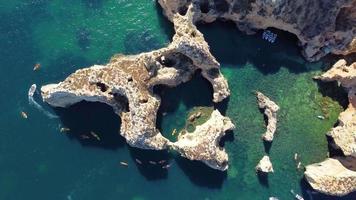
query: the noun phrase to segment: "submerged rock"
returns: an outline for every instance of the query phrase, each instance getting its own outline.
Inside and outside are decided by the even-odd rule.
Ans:
[[[312,187],[316,190],[325,194],[332,195],[342,196],[352,192],[356,190],[356,172],[348,169],[342,165],[342,163],[337,159],[329,158],[322,162],[310,165],[307,165],[305,175],[306,179]]]
[[[233,130],[235,127],[231,120],[227,117],[222,116],[218,110],[214,110],[207,121],[201,125],[196,126],[195,132],[190,132],[184,131],[179,134],[177,142],[171,144],[172,148],[177,151],[183,156],[191,160],[196,160],[201,161],[212,168],[224,171],[228,169],[228,156],[224,148],[218,145],[221,139],[226,133],[226,131]]]
[[[195,21],[202,21],[206,23],[210,23],[218,19],[234,21],[239,29],[249,34],[254,33],[259,29],[265,29],[272,27],[292,33],[297,36],[300,45],[303,49],[303,55],[310,60],[317,60],[329,53],[345,55],[356,51],[356,27],[355,23],[356,13],[356,0],[316,0],[312,1],[306,0],[293,1],[283,0],[240,0],[236,1],[228,0],[211,1],[207,0],[158,0],[169,19],[173,21],[173,17],[177,13],[185,14],[184,13],[191,2],[196,6],[196,16]]]
[[[260,109],[264,110],[264,113],[268,119],[267,129],[265,133],[262,136],[262,138],[266,141],[270,142],[273,141],[275,130],[276,132],[277,124],[277,111],[279,110],[279,106],[274,102],[272,101],[266,96],[260,92],[256,92],[256,95],[258,103]]]
[[[274,172],[272,164],[270,160],[269,156],[264,156],[259,162],[257,166],[256,167],[256,171],[258,171],[266,173]]]

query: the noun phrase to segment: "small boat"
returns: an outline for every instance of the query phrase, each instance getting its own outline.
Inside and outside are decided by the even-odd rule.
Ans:
[[[156,165],[158,163],[154,161],[149,161],[150,164]]]
[[[317,118],[321,120],[324,120],[326,118],[324,116],[320,115],[318,115]]]
[[[175,129],[173,130],[171,135],[174,136],[176,134],[177,130],[178,129]]]
[[[90,139],[90,137],[84,134],[80,135],[81,139],[85,139],[84,140]]]
[[[34,94],[37,88],[37,85],[36,84],[32,84],[29,90],[28,91],[28,95],[29,97],[33,97]]]
[[[266,30],[265,30],[262,35],[262,39],[269,41],[270,43],[274,43],[275,42],[277,38],[277,34],[270,32],[272,31]]]
[[[40,63],[36,63],[33,69],[33,71],[38,71],[36,70],[40,69],[41,65]]]
[[[269,197],[269,200],[280,200],[276,197]]]
[[[23,111],[21,113],[22,118],[27,119],[28,117],[27,113]]]
[[[297,161],[298,159],[298,154],[296,152],[294,155],[294,160]]]
[[[142,161],[136,158],[135,160],[138,164],[142,165]]]
[[[295,196],[295,199],[300,200],[304,200],[304,198],[300,195],[295,193],[294,190],[289,191]]]
[[[101,139],[95,132],[91,131],[90,133],[95,139],[96,137],[96,140],[100,141]]]
[[[121,160],[120,165],[127,167],[128,165],[128,163],[122,161]]]
[[[162,164],[166,162],[166,160],[161,160],[157,163]]]
[[[301,162],[298,162],[297,167],[297,169],[301,169]]]
[[[70,131],[70,129],[65,127],[62,127],[60,130],[61,133],[68,132]]]
[[[167,169],[171,167],[171,164],[169,164],[162,166],[162,169]]]

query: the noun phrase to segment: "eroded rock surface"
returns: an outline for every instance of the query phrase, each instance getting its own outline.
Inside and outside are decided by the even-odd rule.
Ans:
[[[324,161],[320,163],[309,165],[306,168],[305,176],[310,185],[316,190],[325,194],[341,196],[345,195],[354,191],[356,191],[356,172],[345,168],[342,164],[338,159],[343,159],[341,158],[336,159],[332,158],[329,158]]]
[[[266,173],[274,172],[272,163],[271,162],[269,156],[264,156],[259,162],[257,166],[256,167],[256,171],[258,171]]]
[[[340,114],[338,121],[338,125],[329,132],[327,134],[332,137],[336,146],[340,148],[346,156],[352,156],[356,158],[356,62],[348,66],[345,60],[340,60],[336,63],[335,63],[331,69],[322,75],[317,78],[323,81],[338,81],[348,92],[349,103],[348,107],[345,111]]]
[[[210,118],[204,124],[196,126],[195,132],[190,132],[184,131],[180,133],[178,137],[178,141],[172,144],[172,148],[177,151],[183,156],[191,160],[196,160],[201,161],[213,168],[224,171],[228,169],[228,156],[224,148],[219,145],[220,140],[226,133],[226,131],[233,130],[235,127],[231,120],[227,117],[222,116],[218,110],[212,111],[212,113]]]
[[[43,86],[41,90],[43,100],[55,107],[67,107],[81,101],[98,102],[110,105],[121,118],[122,123],[120,133],[130,146],[146,149],[160,150],[169,148],[172,144],[169,140],[162,136],[160,132],[156,127],[156,117],[160,102],[159,96],[153,94],[153,86],[160,85],[176,86],[191,79],[196,70],[200,70],[202,74],[213,86],[213,102],[219,102],[228,97],[230,93],[227,82],[221,74],[219,64],[209,51],[209,47],[203,36],[197,29],[193,23],[194,12],[191,6],[185,15],[174,15],[173,20],[176,33],[171,44],[167,47],[147,53],[129,56],[121,55],[115,55],[107,65],[95,65],[89,68],[78,70],[60,83]],[[195,147],[187,147],[185,142],[179,142],[173,146],[183,155],[196,160],[200,160],[217,169],[223,170],[227,168],[227,155],[224,150],[216,146],[224,131],[233,127],[231,121],[215,112],[208,124],[198,129],[202,131],[199,138],[194,139]],[[188,135],[183,137],[182,141],[189,138]],[[210,132],[206,132],[204,128],[208,128]],[[216,129],[209,129],[212,125]]]
[[[272,101],[266,96],[260,92],[256,92],[257,102],[258,100],[258,105],[260,109],[264,110],[264,113],[268,119],[267,129],[265,133],[262,136],[262,138],[266,141],[270,142],[273,141],[275,130],[276,132],[277,124],[277,111],[279,110],[279,106],[274,102]]]
[[[324,81],[336,81],[348,91],[349,105],[347,109],[340,114],[338,121],[339,121],[338,125],[326,134],[333,138],[333,141],[338,148],[340,148],[346,157],[330,158],[322,162],[307,166],[306,169],[305,176],[307,180],[314,189],[326,194],[342,196],[354,191],[356,191],[356,109],[356,62],[348,66],[345,60],[339,60],[331,69],[322,75],[314,78]]]
[[[243,31],[249,33],[253,33],[257,30],[272,27],[286,31],[295,34],[299,40],[300,45],[303,49],[303,55],[310,60],[317,60],[329,53],[345,55],[352,52],[356,52],[356,0],[301,0],[297,1],[287,0],[159,0],[160,3],[169,19],[173,20],[176,13],[184,14],[192,1],[196,8],[196,16],[195,21],[201,21],[206,23],[210,23],[218,19],[229,20],[235,22],[238,28]]]

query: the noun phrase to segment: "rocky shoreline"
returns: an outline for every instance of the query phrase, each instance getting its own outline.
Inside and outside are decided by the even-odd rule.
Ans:
[[[322,162],[310,165],[306,167],[305,175],[306,179],[314,189],[325,194],[341,196],[356,191],[356,62],[355,62],[348,66],[346,60],[341,59],[333,65],[331,69],[320,76],[314,78],[325,82],[336,81],[348,91],[349,104],[347,109],[339,115],[338,125],[326,134],[332,138],[332,145],[333,147],[341,150],[345,157],[329,158]]]
[[[100,102],[110,105],[121,118],[122,122],[120,133],[126,140],[129,145],[137,148],[159,150],[172,148],[188,159],[201,161],[213,168],[224,171],[228,168],[228,156],[223,148],[218,145],[219,141],[226,131],[235,128],[230,119],[221,115],[219,111],[214,111],[207,122],[197,127],[194,132],[181,133],[177,142],[173,143],[163,136],[156,127],[156,117],[160,102],[160,97],[152,93],[154,86],[163,85],[174,87],[191,79],[193,74],[198,70],[211,83],[213,90],[213,102],[220,102],[228,97],[230,93],[227,82],[220,72],[220,65],[209,51],[209,47],[203,36],[195,26],[196,22],[210,23],[218,19],[234,21],[239,29],[249,34],[254,34],[257,30],[271,27],[290,32],[297,36],[304,56],[310,61],[315,61],[330,53],[334,54],[345,55],[356,51],[356,0],[345,0],[289,1],[283,0],[279,1],[251,0],[242,1],[228,0],[158,0],[168,18],[174,23],[175,33],[172,43],[164,48],[150,52],[137,55],[115,55],[107,65],[95,65],[89,68],[78,70],[60,83],[43,86],[41,90],[44,101],[55,107],[67,107],[81,101]],[[339,124],[327,134],[332,137],[336,147],[340,148],[348,159],[355,160],[356,109],[356,63],[347,66],[345,61],[338,61],[331,70],[317,78],[323,81],[337,81],[348,90],[350,106],[339,116]],[[355,190],[356,181],[355,176],[355,162],[347,162],[351,165],[345,168],[343,158],[330,158],[321,163],[307,166],[305,176],[307,180],[316,191],[332,195],[345,195]],[[267,129],[265,136],[266,141],[272,141],[275,128]],[[269,126],[275,124],[269,117]],[[272,114],[278,110],[274,105]]]
[[[191,79],[196,70],[200,70],[203,77],[210,81],[213,88],[213,102],[219,102],[228,97],[230,93],[227,82],[220,72],[220,65],[209,51],[209,47],[204,38],[193,23],[194,14],[192,5],[184,16],[177,14],[173,20],[176,33],[171,44],[167,47],[154,51],[137,55],[115,55],[108,64],[102,66],[96,65],[89,68],[79,70],[72,74],[61,83],[42,86],[41,91],[44,101],[55,107],[67,107],[81,101],[98,102],[110,105],[121,118],[122,123],[120,133],[130,146],[144,149],[161,150],[171,148],[176,150],[185,157],[194,160],[200,160],[215,169],[224,170],[228,169],[228,157],[225,151],[218,144],[223,134],[234,127],[229,118],[223,116],[217,111],[213,112],[210,119],[204,124],[197,127],[199,137],[195,137],[193,132],[180,136],[178,142],[173,143],[163,136],[156,127],[157,112],[160,105],[160,97],[153,93],[153,87],[159,85],[174,87]]]
[[[356,14],[356,0],[324,0],[310,1],[306,0],[294,1],[280,0],[278,1],[268,0],[181,0],[159,0],[160,3],[164,10],[167,17],[173,22],[173,16],[177,13],[184,13],[192,2],[196,8],[196,16],[195,21],[210,23],[219,20],[226,20],[234,22],[240,30],[249,34],[254,34],[257,30],[266,29],[272,27],[292,33],[298,38],[304,57],[310,61],[315,61],[330,53],[333,54],[345,55],[356,51],[356,38],[355,34],[356,30],[355,22]]]

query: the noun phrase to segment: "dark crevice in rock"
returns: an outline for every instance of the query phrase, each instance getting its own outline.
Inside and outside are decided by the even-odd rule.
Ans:
[[[108,86],[106,84],[99,82],[95,83],[95,84],[102,92],[106,92],[108,90]]]

